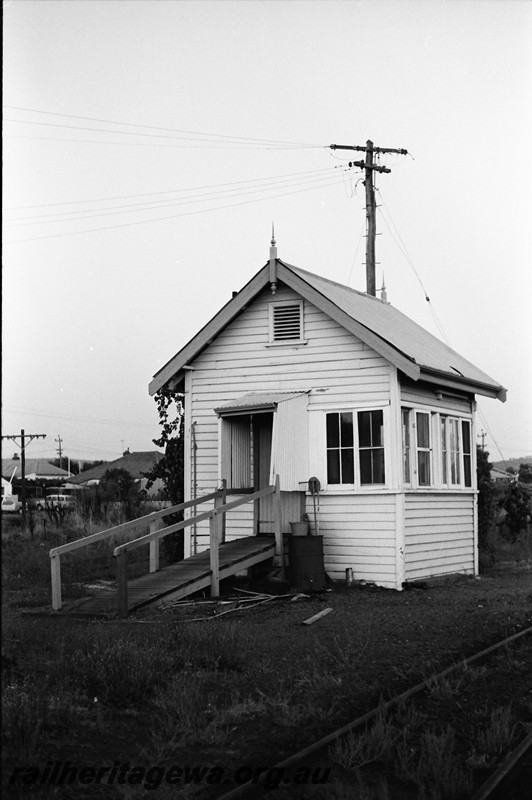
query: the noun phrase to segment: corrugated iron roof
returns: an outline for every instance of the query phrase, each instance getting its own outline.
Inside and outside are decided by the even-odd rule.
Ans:
[[[215,412],[221,416],[228,414],[256,410],[254,411],[262,410],[275,409],[278,403],[307,393],[299,391],[283,391],[285,392],[266,393],[254,392],[245,394],[238,398],[216,408]]]
[[[493,379],[447,345],[438,339],[393,306],[379,299],[291,265],[285,264],[293,272],[327,297],[341,309],[402,353],[413,360],[418,366],[432,371],[446,373],[453,377],[461,377],[488,386],[498,386]]]
[[[390,304],[331,280],[276,259],[277,278],[337,321],[414,380],[426,380],[437,384],[461,388],[466,391],[506,400],[506,390],[496,381]],[[269,264],[266,264],[171,360],[156,373],[150,385],[150,393],[154,394],[169,382],[181,379],[183,368],[191,364],[216,336],[240,314],[269,283]]]
[[[30,459],[26,458],[25,463],[25,475],[34,475],[45,478],[54,477],[60,478],[69,476],[69,472],[54,465],[43,459]],[[2,459],[2,474],[10,480],[15,470],[15,478],[19,478],[21,474],[21,459]]]
[[[102,478],[106,471],[112,469],[123,469],[130,473],[132,477],[136,480],[142,477],[152,469],[155,464],[156,464],[164,454],[158,451],[139,451],[128,453],[117,459],[91,468],[70,479],[70,483],[78,485],[86,483],[91,480],[98,481]]]

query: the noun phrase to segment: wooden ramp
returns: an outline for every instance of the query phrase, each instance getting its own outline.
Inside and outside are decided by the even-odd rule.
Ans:
[[[128,581],[128,612],[160,602],[179,599],[206,588],[210,588],[211,582],[210,553],[208,549],[198,554],[166,567],[156,572]],[[219,548],[219,575],[221,580],[273,557],[275,550],[275,541],[273,536],[250,536],[221,544]],[[118,598],[116,586],[103,591],[64,611],[70,615],[86,617],[118,617]]]

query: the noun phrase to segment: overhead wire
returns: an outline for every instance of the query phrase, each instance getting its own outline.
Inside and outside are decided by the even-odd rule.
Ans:
[[[275,151],[298,150],[305,148],[300,147],[262,146],[246,147],[239,143],[233,142],[214,144],[215,143],[193,144],[167,144],[160,142],[142,142],[120,141],[111,141],[99,139],[91,139],[60,138],[53,136],[32,136],[21,134],[3,133],[3,139],[20,139],[36,141],[53,142],[68,144],[109,145],[123,147],[134,147],[178,149],[202,149],[230,151],[249,151],[268,150]],[[305,149],[317,149],[318,146],[306,148]]]
[[[390,212],[385,203],[380,189],[376,188],[376,190],[379,194],[382,206],[385,210],[390,220],[390,224],[379,206],[379,212],[392,237],[414,273],[423,291],[426,300],[429,305],[429,309],[433,318],[434,322],[446,344],[450,347],[450,342],[436,312],[422,280],[413,262],[397,228],[394,222]]]
[[[111,225],[66,232],[29,237],[4,242],[5,246],[33,241],[40,241],[49,239],[70,237],[85,234],[159,222],[182,217],[224,210],[241,206],[292,195],[313,190],[317,188],[325,188],[338,184],[338,179],[330,182],[280,193],[217,206],[205,209],[196,209],[165,216],[142,220],[131,221]]]
[[[86,417],[82,416],[68,415],[52,412],[45,413],[41,411],[18,407],[8,406],[4,405],[3,408],[7,412],[59,420],[68,421],[82,422],[90,424],[96,424],[115,425],[126,424],[135,427],[152,429],[154,426],[148,423],[144,423],[134,422],[122,419],[110,419]]]
[[[69,205],[75,205],[99,202],[109,202],[117,200],[131,199],[141,197],[148,197],[192,191],[207,190],[253,183],[259,183],[265,180],[279,180],[294,177],[304,177],[320,173],[330,172],[330,168],[321,168],[316,170],[309,170],[290,173],[284,173],[266,178],[255,178],[187,188],[179,188],[155,192],[129,194],[125,195],[101,197],[53,203],[38,204],[23,206],[5,207],[3,211],[29,210],[35,208],[44,208]]]
[[[306,180],[289,178],[277,179],[264,179],[254,187],[229,188],[215,189],[197,194],[192,194],[182,199],[177,199],[172,202],[168,202],[168,198],[96,209],[91,209],[76,211],[66,211],[22,217],[17,217],[11,222],[5,222],[6,227],[18,227],[26,225],[46,224],[50,222],[65,221],[73,221],[100,216],[104,216],[173,207],[190,203],[205,202],[214,199],[221,199],[273,190],[279,188],[286,188],[311,184],[318,185],[331,177],[327,169],[325,176],[321,170],[321,174],[309,175]],[[195,190],[177,190],[182,192]],[[81,214],[81,216],[70,216],[74,214]]]
[[[120,135],[126,135],[161,138],[170,138],[182,140],[196,140],[200,142],[211,142],[220,144],[225,140],[229,143],[233,143],[260,148],[267,146],[272,147],[300,149],[326,148],[325,145],[303,142],[292,142],[284,140],[272,140],[265,138],[247,137],[181,129],[138,123],[125,122],[103,118],[98,118],[32,109],[24,107],[6,105],[2,108],[24,112],[104,124],[109,125],[118,125],[123,127],[142,128],[144,131],[127,131],[91,128],[83,126],[67,125],[60,123],[48,123],[31,120],[3,118],[5,122],[63,128],[77,130],[85,130],[93,132],[116,133]],[[146,133],[145,131],[162,131],[165,133]],[[165,136],[169,133],[180,135],[174,136]]]
[[[492,432],[485,416],[482,411],[479,404],[477,402],[477,412],[482,422],[494,444],[500,456],[502,461],[506,464],[506,460],[499,445]]]

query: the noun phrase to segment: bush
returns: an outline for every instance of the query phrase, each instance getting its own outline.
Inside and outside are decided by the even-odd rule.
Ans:
[[[504,504],[504,508],[506,511],[505,524],[502,528],[502,534],[511,541],[515,542],[522,531],[526,530],[527,523],[530,519],[532,490],[526,485],[521,483],[515,482],[508,487],[508,492]]]

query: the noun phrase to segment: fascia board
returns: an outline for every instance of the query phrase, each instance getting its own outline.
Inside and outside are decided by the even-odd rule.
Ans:
[[[324,295],[278,261],[278,277],[291,288],[332,318],[348,331],[364,342],[391,363],[415,381],[420,378],[420,368],[414,361],[403,354],[365,326],[355,320],[346,312],[341,309]]]
[[[268,282],[268,265],[265,265],[240,292],[223,307],[174,357],[155,374],[149,385],[149,394],[152,396],[172,379],[177,379],[184,366],[190,363],[253,299]]]
[[[477,381],[473,381],[466,378],[451,378],[444,373],[429,368],[421,367],[421,379],[436,385],[459,390],[468,390],[474,393],[493,398],[498,399],[502,402],[506,402],[507,396],[507,391],[503,386],[487,384]]]

